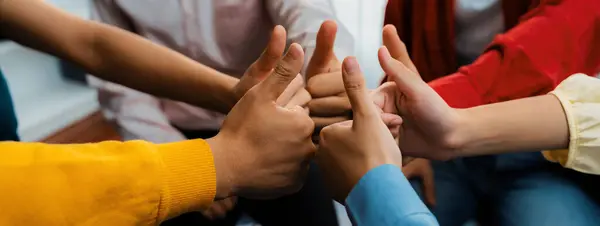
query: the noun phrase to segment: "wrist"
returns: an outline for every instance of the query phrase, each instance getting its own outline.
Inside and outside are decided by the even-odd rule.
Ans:
[[[220,95],[220,100],[222,104],[223,102],[225,112],[221,112],[227,114],[244,94],[243,93],[240,95],[237,89],[238,83],[239,83],[239,79],[229,76],[227,76],[228,78],[223,87],[222,95]]]
[[[469,145],[472,142],[474,133],[472,132],[476,123],[474,123],[471,113],[468,109],[454,109],[456,115],[454,121],[451,126],[452,129],[444,139],[444,144],[446,148],[450,150],[449,152],[450,154],[449,159],[464,156],[464,151]]]
[[[217,187],[215,199],[224,199],[231,196],[234,196],[234,174],[230,165],[233,162],[229,160],[229,154],[226,148],[226,143],[224,143],[222,138],[219,133],[217,136],[205,140],[209,145],[213,155],[216,174],[216,181]]]
[[[482,126],[485,124],[478,113],[476,108],[457,109],[458,117],[456,128],[452,136],[454,141],[453,152],[453,157],[459,157],[470,156],[475,155],[474,150],[478,149],[478,148],[486,137],[494,136],[489,130]]]

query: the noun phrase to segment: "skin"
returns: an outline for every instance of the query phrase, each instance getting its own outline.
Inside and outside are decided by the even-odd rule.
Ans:
[[[391,78],[392,82],[386,83],[375,92],[375,103],[385,112],[401,115],[405,121],[400,130],[400,147],[406,155],[442,160],[465,156],[484,155],[518,152],[537,151],[547,149],[559,149],[568,147],[569,141],[568,125],[565,114],[560,103],[554,95],[545,95],[464,109],[455,109],[448,106],[443,99],[408,66],[392,56],[386,47],[382,47],[379,51],[379,60],[383,69]]]
[[[316,149],[311,139],[311,135],[314,129],[314,125],[301,106],[290,108],[283,107],[277,104],[277,100],[300,71],[303,63],[303,53],[301,47],[297,44],[292,44],[287,53],[273,71],[270,76],[248,91],[229,113],[218,135],[207,140],[213,151],[217,175],[217,200],[233,196],[239,196],[251,198],[275,198],[298,191],[302,187],[303,181],[308,169],[308,160],[313,156]]]
[[[422,183],[423,194],[425,203],[430,206],[435,206],[436,201],[435,196],[434,172],[428,159],[419,158],[415,159],[406,155],[403,160],[404,164],[403,172],[408,179],[419,179]],[[413,73],[418,74],[418,72],[411,60],[405,45],[400,39],[396,29],[393,25],[385,25],[382,32],[383,45],[388,49],[391,56],[396,60],[402,63]],[[375,91],[373,96],[375,103],[382,107],[381,112],[395,112],[395,105],[380,105],[384,102],[389,101],[390,97],[378,95],[376,94],[382,91],[392,91],[396,89],[394,83],[386,83],[380,87]],[[392,135],[399,140],[400,125],[389,125]]]
[[[343,63],[343,78],[345,89],[349,98],[354,116],[353,120],[333,124],[324,128],[319,135],[321,141],[317,155],[317,160],[330,190],[336,200],[343,203],[349,193],[359,180],[371,169],[384,164],[392,164],[402,167],[402,156],[396,143],[388,128],[381,119],[380,113],[377,107],[373,102],[365,85],[364,79],[355,57],[347,57]]]
[[[337,29],[337,24],[333,21],[325,21],[321,26],[317,35],[315,51],[307,67],[306,74],[307,84],[306,88],[313,98],[308,105],[312,119],[317,127],[321,127],[350,119],[350,114],[351,107],[343,85],[341,71],[341,65],[333,50]]]

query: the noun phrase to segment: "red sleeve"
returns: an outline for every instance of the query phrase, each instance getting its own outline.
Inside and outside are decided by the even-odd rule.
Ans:
[[[460,68],[458,72],[448,76],[440,78],[429,83],[452,107],[462,108],[544,94],[552,90],[563,80],[572,74],[581,72],[590,75],[594,75],[600,71],[600,0],[547,0],[541,5],[524,16],[525,20],[503,35],[498,35],[483,55],[478,58],[473,64]]]

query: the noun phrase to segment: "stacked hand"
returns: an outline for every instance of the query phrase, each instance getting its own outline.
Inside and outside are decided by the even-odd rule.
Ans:
[[[353,121],[345,121],[325,127],[320,133],[320,146],[317,155],[317,160],[330,189],[336,200],[343,202],[351,190],[361,177],[371,169],[383,164],[394,164],[402,168],[402,156],[398,147],[388,128],[382,121],[379,110],[373,103],[365,86],[365,82],[357,62],[353,57],[349,57],[344,60],[342,73],[344,86],[349,98],[354,116]],[[402,119],[396,117],[396,122]]]

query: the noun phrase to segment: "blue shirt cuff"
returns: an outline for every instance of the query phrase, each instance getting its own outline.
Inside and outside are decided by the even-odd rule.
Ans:
[[[359,180],[346,199],[346,206],[351,219],[355,225],[438,225],[437,221],[425,205],[420,199],[400,169],[396,165],[386,164],[372,169]]]

